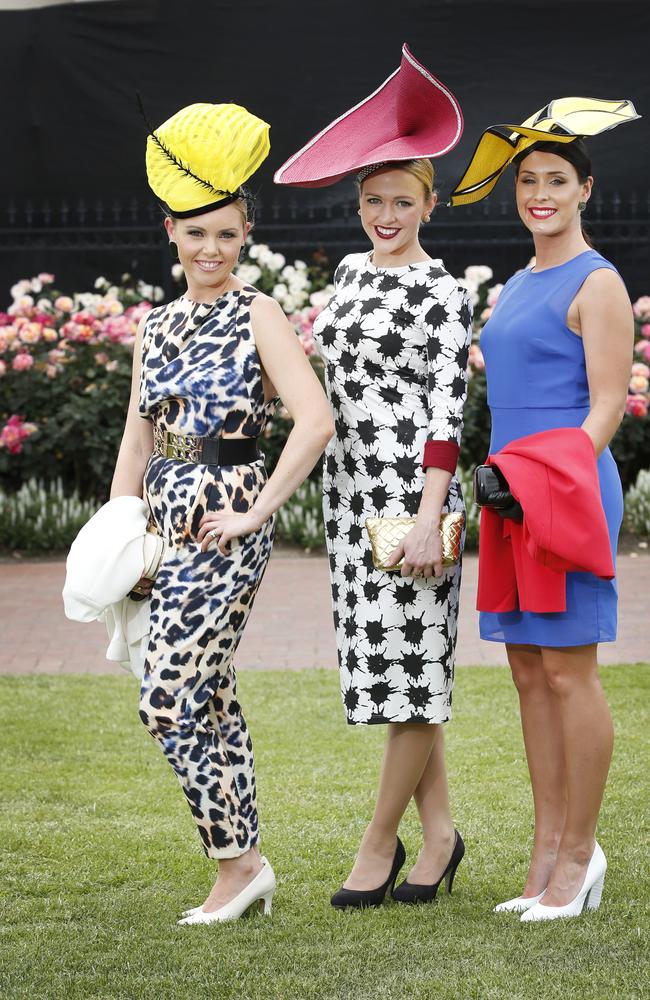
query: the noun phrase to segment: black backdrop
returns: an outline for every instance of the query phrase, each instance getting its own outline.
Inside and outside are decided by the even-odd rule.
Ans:
[[[152,121],[158,124],[181,106],[196,101],[237,101],[271,123],[272,153],[254,181],[266,199],[277,196],[271,180],[273,170],[322,126],[374,89],[399,64],[401,41],[455,92],[465,112],[465,133],[457,149],[438,163],[438,185],[444,198],[466,162],[483,127],[502,121],[518,121],[557,96],[571,94],[632,99],[645,119],[591,141],[598,190],[608,199],[617,191],[624,199],[634,192],[644,204],[649,190],[650,86],[646,55],[650,41],[650,4],[633,0],[571,2],[550,0],[445,0],[331,0],[327,3],[279,0],[113,0],[0,13],[0,83],[4,155],[0,157],[0,229],[17,216],[5,211],[9,203],[22,207],[77,199],[148,198],[143,165],[144,129],[136,108],[134,93],[140,89]],[[31,264],[36,269],[55,269],[54,261],[12,251],[0,255],[0,293]],[[318,193],[278,191],[281,199],[337,202],[351,195],[345,183]],[[477,249],[466,263],[489,259]],[[502,182],[500,196],[507,197],[508,182]],[[466,210],[458,209],[452,215],[462,221]]]

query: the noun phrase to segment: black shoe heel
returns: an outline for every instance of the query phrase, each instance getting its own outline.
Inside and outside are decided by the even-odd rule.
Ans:
[[[331,905],[336,908],[358,908],[377,907],[382,904],[387,892],[392,894],[397,876],[406,859],[406,852],[401,841],[398,836],[395,854],[389,875],[385,882],[376,889],[365,891],[347,889],[343,887],[336,892],[331,898]]]
[[[446,884],[447,895],[451,893],[456,871],[465,853],[465,845],[459,832],[455,830],[455,842],[450,861],[438,881],[430,885],[424,885],[412,884],[405,880],[392,893],[394,899],[398,902],[404,903],[433,902],[436,897],[439,886],[444,880]]]

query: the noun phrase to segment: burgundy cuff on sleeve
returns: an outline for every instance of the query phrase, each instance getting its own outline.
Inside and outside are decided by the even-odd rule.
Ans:
[[[422,466],[425,470],[430,467],[440,468],[453,474],[456,469],[459,453],[459,447],[455,442],[435,441],[427,441],[425,445]]]

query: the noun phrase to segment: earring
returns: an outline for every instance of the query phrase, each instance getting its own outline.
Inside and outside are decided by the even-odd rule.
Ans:
[[[238,263],[242,263],[246,256],[246,245],[242,243],[238,256]]]
[[[169,250],[172,260],[179,261],[178,247],[176,241],[169,241]]]
[[[357,209],[357,214],[360,215],[361,215],[361,209],[359,209],[361,208]]]
[[[578,204],[578,212],[582,213],[586,208],[588,204],[584,201],[580,201]]]
[[[430,216],[429,214],[425,214],[422,219],[423,224],[424,223],[428,223],[429,222],[431,217]]]

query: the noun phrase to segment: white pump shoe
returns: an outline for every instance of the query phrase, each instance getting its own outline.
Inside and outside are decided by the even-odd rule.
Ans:
[[[502,912],[507,912],[522,913],[536,905],[541,899],[545,891],[544,889],[540,894],[530,897],[519,896],[499,904],[494,908],[493,912],[497,913]]]
[[[201,906],[185,911],[182,919],[178,921],[178,925],[201,924],[207,924],[232,920],[239,918],[254,903],[259,902],[261,912],[265,915],[270,915],[272,906],[272,899],[276,886],[276,879],[272,868],[266,857],[261,857],[263,868],[244,889],[228,903],[213,912],[205,912]]]
[[[596,910],[600,905],[607,866],[606,858],[600,846],[596,843],[581,889],[571,902],[562,906],[546,906],[540,902],[525,912],[521,918],[522,922],[549,920],[565,917],[579,916],[586,910]]]

